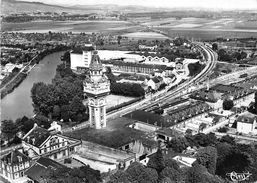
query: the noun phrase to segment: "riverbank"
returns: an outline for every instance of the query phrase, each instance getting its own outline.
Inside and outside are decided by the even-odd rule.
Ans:
[[[27,69],[25,68],[28,66],[33,66],[34,68],[35,64],[37,64],[46,56],[55,52],[64,51],[68,49],[69,49],[69,47],[61,45],[57,45],[57,46],[50,49],[45,49],[38,54],[38,55],[31,59],[29,63],[24,67],[24,69],[19,72],[12,81],[5,86],[1,91],[1,99],[2,99],[13,91],[14,91],[14,89],[18,87],[27,76],[30,73],[28,72],[22,72]]]
[[[34,115],[31,96],[31,88],[33,87],[34,83],[42,82],[47,84],[51,83],[51,82],[55,75],[57,66],[61,64],[62,62],[60,58],[64,53],[63,51],[59,52],[56,52],[48,55],[43,58],[30,72],[25,79],[21,82],[19,86],[15,88],[12,92],[5,96],[1,101],[1,120],[10,119],[15,121],[18,118],[20,118],[24,116],[30,117]]]

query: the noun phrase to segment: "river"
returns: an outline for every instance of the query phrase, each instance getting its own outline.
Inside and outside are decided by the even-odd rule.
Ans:
[[[60,56],[65,52],[56,52],[45,57],[33,68],[27,77],[14,91],[3,98],[1,102],[1,120],[8,119],[16,120],[18,118],[25,116],[29,117],[33,116],[33,109],[31,95],[31,89],[34,83],[39,82],[51,83],[51,82],[54,77],[56,72],[56,67],[61,63]]]

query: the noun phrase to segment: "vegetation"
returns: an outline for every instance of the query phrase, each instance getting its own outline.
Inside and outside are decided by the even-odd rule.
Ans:
[[[257,91],[255,94],[254,103],[253,101],[252,105],[249,106],[248,111],[254,114],[257,114]]]
[[[83,86],[82,79],[71,71],[70,68],[65,67],[63,63],[57,67],[56,71],[56,75],[51,84],[46,84],[41,82],[34,84],[31,90],[31,95],[33,103],[34,110],[36,114],[41,114],[49,117],[53,119],[59,120],[64,119],[62,120],[66,122],[71,120],[78,122],[86,121],[88,118],[87,109],[82,102],[83,98]]]
[[[17,77],[4,88],[2,89],[1,94],[1,99],[3,98],[8,94],[12,92],[15,88],[19,86],[22,81],[26,78],[27,74],[21,73],[19,73]]]
[[[223,109],[226,110],[231,110],[229,109],[233,108],[234,105],[233,100],[227,99],[226,98],[223,102]]]
[[[111,83],[110,89],[112,94],[121,95],[127,96],[138,97],[144,96],[145,92],[143,88],[142,88],[140,84],[126,83],[118,83],[117,84],[116,79],[111,70],[112,69],[108,67],[106,73],[105,73],[109,80],[110,80],[110,85]]]
[[[102,182],[100,171],[90,168],[90,166],[86,165],[88,166],[84,166],[77,168],[73,168],[73,169],[65,167],[64,168],[52,169],[48,169],[44,176],[42,178],[44,182],[51,183],[76,183],[80,182],[93,183],[97,183]]]
[[[188,64],[188,68],[190,73],[188,74],[191,76],[197,75],[197,74],[201,72],[201,71],[204,67],[204,65],[203,65],[198,62],[194,63],[192,63]]]
[[[218,129],[218,132],[222,133],[226,133],[228,130],[228,128],[226,127],[222,127]]]
[[[247,57],[247,53],[243,51],[236,51],[232,52],[231,50],[231,52],[224,50],[226,49],[221,49],[217,51],[218,55],[218,60],[223,61],[230,62],[234,62],[242,60],[246,58]]]

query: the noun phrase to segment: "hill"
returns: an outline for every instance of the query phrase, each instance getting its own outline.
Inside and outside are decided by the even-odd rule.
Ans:
[[[63,12],[76,13],[92,13],[84,10],[77,7],[66,7],[55,5],[51,5],[38,2],[30,2],[11,0],[2,0],[1,9],[2,15],[5,15],[19,13],[29,13],[38,11],[43,12],[54,12],[59,13]]]

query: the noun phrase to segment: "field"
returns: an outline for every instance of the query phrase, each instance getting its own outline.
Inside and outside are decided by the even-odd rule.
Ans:
[[[83,32],[91,34],[93,32],[98,32],[118,34],[137,39],[166,39],[167,37],[154,32],[142,32],[146,27],[163,31],[171,37],[176,37],[180,36],[195,40],[206,40],[220,38],[220,37],[227,38],[241,38],[256,37],[257,33],[257,20],[250,20],[243,18],[221,18],[217,19],[199,18],[184,18],[180,19],[170,18],[166,18],[162,19],[145,19],[142,22],[134,23],[128,21],[80,21],[40,21],[21,23],[2,23],[2,31],[14,31],[28,33],[34,32],[45,33],[50,31],[55,32],[71,32],[78,33]]]
[[[16,23],[7,23],[3,22],[2,25],[2,31],[15,31],[27,33],[33,32],[37,32],[42,33],[51,31],[54,32],[69,32],[71,31],[76,33],[85,32],[85,33],[98,32],[112,30],[129,29],[132,24],[128,22],[122,21],[65,21],[34,21],[36,22]]]
[[[199,39],[213,39],[221,37],[232,38],[236,37],[239,38],[252,37],[256,37],[257,33],[257,21],[250,21],[247,19],[241,18],[222,18],[218,19],[196,18],[185,18],[179,19],[171,18],[162,19],[146,22],[141,25],[143,25],[166,32],[169,36],[173,37],[182,36],[190,38]]]
[[[107,99],[107,108],[108,108],[121,104],[125,102],[127,102],[134,99],[133,97],[129,97],[114,95],[108,95],[106,101]]]
[[[124,34],[122,35],[130,38],[141,39],[165,39],[169,38],[161,34],[153,32],[135,32],[131,33]]]

